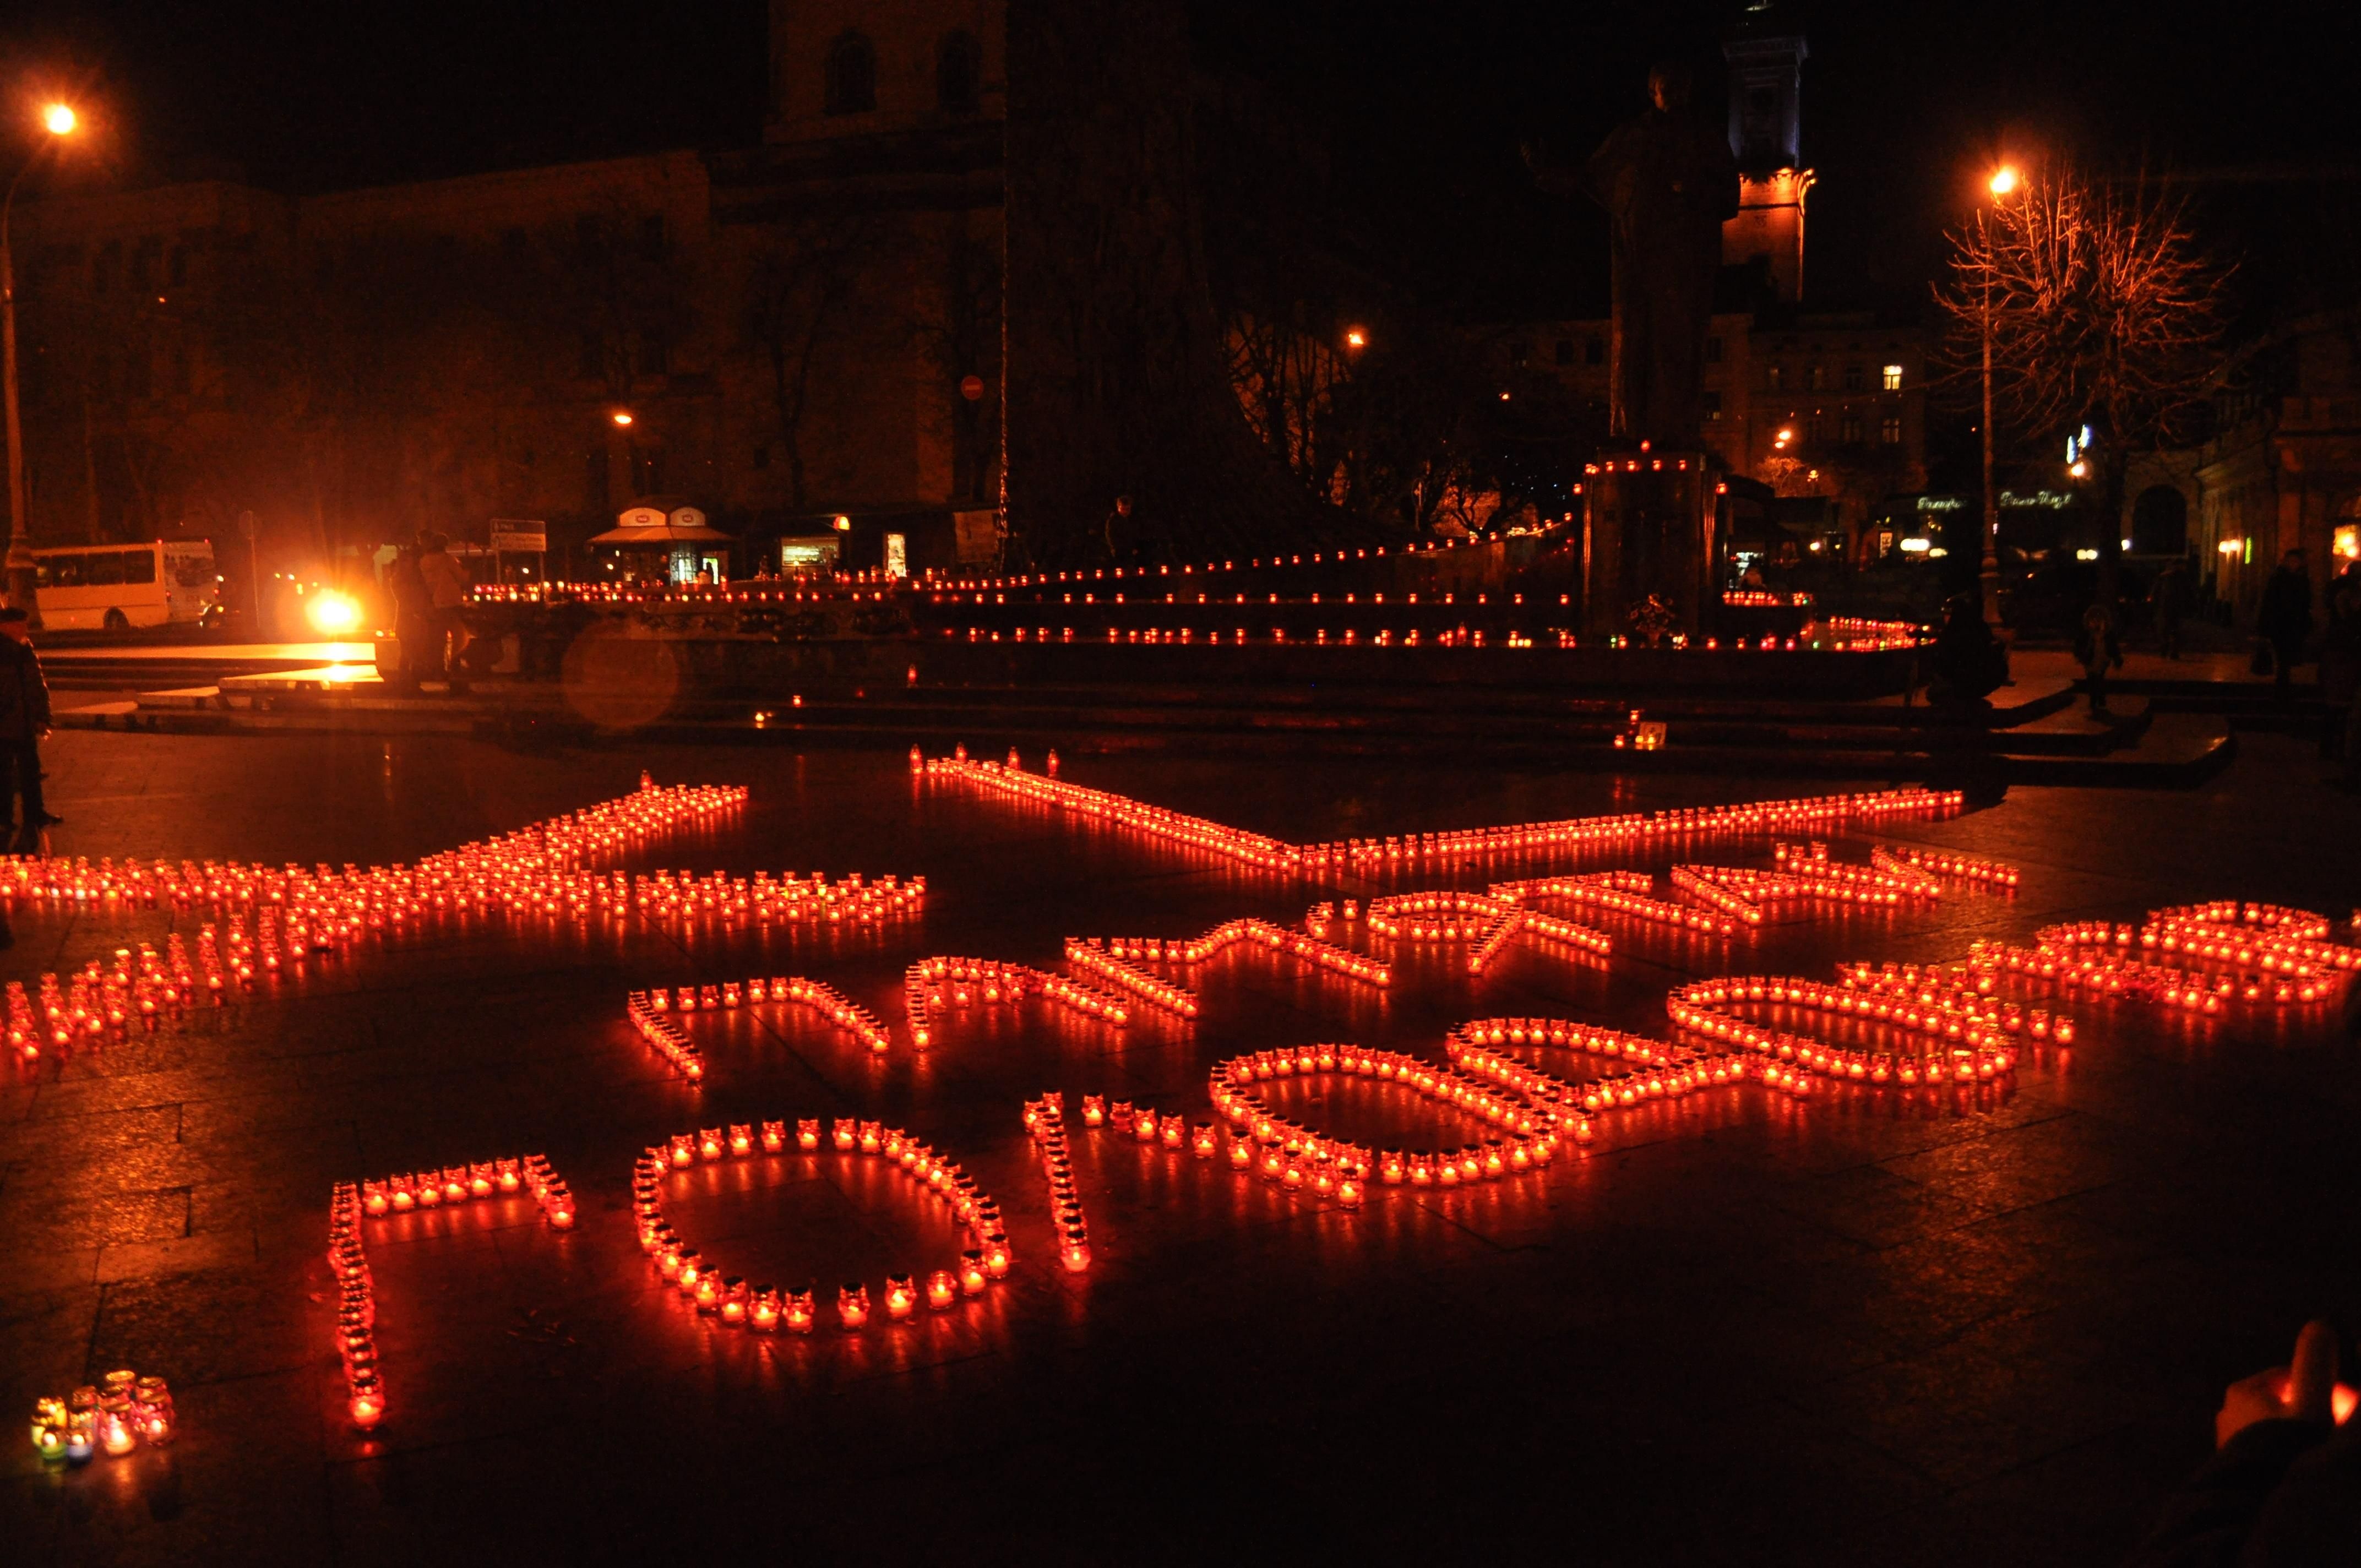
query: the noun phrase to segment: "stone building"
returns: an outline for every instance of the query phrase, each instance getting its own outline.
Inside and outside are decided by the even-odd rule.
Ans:
[[[2191,553],[2197,571],[2239,626],[2251,626],[2265,582],[2288,549],[2305,551],[2316,595],[2334,574],[2361,560],[2361,310],[2349,309],[2299,317],[2243,350],[2224,379],[2230,389],[2215,401],[2213,434],[2199,447],[2137,459],[2128,476],[2124,537],[2143,554]]]
[[[1000,5],[984,0],[774,0],[770,110],[760,146],[601,160],[296,198],[224,181],[18,202],[16,223],[31,524],[37,541],[233,532],[243,511],[291,565],[432,528],[479,539],[491,517],[545,519],[554,546],[599,532],[636,495],[675,491],[750,542],[741,570],[767,564],[768,541],[851,519],[850,558],[874,554],[886,526],[912,536],[915,565],[955,537],[954,514],[991,509],[998,497],[998,279],[1002,90]]]

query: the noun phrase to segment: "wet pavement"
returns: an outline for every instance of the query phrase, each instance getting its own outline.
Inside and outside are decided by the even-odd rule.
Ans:
[[[1475,1015],[1551,1015],[1662,1036],[1669,986],[1731,971],[1828,977],[1839,959],[1936,962],[2050,923],[2234,895],[2346,916],[2358,894],[2349,797],[2321,791],[2308,747],[2261,735],[2217,784],[2187,795],[2023,789],[1988,808],[1830,836],[1838,859],[1865,861],[1872,842],[1940,846],[2020,865],[2022,886],[1871,910],[1790,909],[1758,933],[1713,938],[1604,915],[1611,959],[1522,939],[1472,978],[1461,947],[1400,947],[1386,990],[1239,946],[1198,967],[1193,1025],[1143,1007],[1123,1030],[1040,1003],[954,1012],[923,1054],[903,1033],[904,968],[938,953],[1056,967],[1068,936],[1190,937],[1240,916],[1293,926],[1312,901],[1608,866],[1768,863],[1760,837],[1490,861],[1314,884],[911,774],[899,755],[671,749],[524,753],[438,739],[66,736],[51,744],[59,853],[309,864],[410,861],[662,781],[748,784],[737,812],[638,844],[618,866],[926,876],[923,911],[880,923],[752,927],[564,913],[445,916],[262,982],[239,1003],[10,1071],[0,1088],[0,1409],[130,1366],[171,1379],[181,1441],[66,1471],[16,1442],[0,1466],[0,1533],[13,1563],[693,1561],[700,1552],[1065,1560],[1468,1555],[1496,1543],[1593,1563],[2091,1563],[2126,1551],[2168,1484],[2203,1455],[2223,1384],[2283,1356],[2299,1322],[2361,1302],[2354,1047],[2326,1006],[2195,1018],[2134,1003],[2065,1002],[2081,1034],[1977,1089],[1848,1088],[1800,1100],[1751,1082],[1643,1108],[1543,1171],[1454,1189],[1378,1188],[1357,1212],[1078,1124],[1084,1094],[1207,1117],[1211,1064],[1270,1046],[1340,1040],[1438,1059],[1444,1032]],[[732,1274],[820,1290],[822,1329],[809,1338],[724,1328],[656,1277],[632,1231],[631,1168],[644,1146],[710,1125],[845,1115],[906,1128],[962,1163],[1005,1212],[1015,1269],[972,1301],[848,1335],[834,1326],[837,1286],[950,1264],[961,1240],[940,1207],[880,1163],[823,1151],[698,1163],[662,1183],[669,1221]],[[1065,777],[1297,841],[1807,794],[1839,784],[1070,757]],[[563,1234],[522,1196],[364,1223],[389,1414],[370,1435],[347,1420],[327,1245],[332,1183],[544,1153],[580,1204]],[[807,1014],[764,1006],[686,1020],[706,1064],[701,1087],[675,1073],[623,1021],[627,991],[784,974],[827,981],[894,1026],[883,1055]],[[1387,1085],[1321,1079],[1263,1086],[1277,1111],[1377,1146],[1458,1143],[1466,1119]],[[0,975],[23,982],[200,923],[167,910],[18,915]],[[1061,1270],[1021,1103],[1064,1091],[1092,1267]]]

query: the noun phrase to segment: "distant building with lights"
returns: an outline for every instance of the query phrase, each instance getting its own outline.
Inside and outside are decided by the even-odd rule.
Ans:
[[[1866,312],[1817,308],[1806,291],[1806,207],[1817,176],[1802,163],[1801,92],[1806,41],[1766,0],[1752,5],[1722,42],[1730,81],[1730,141],[1741,172],[1741,212],[1722,226],[1722,274],[1707,347],[1700,441],[1728,468],[1791,500],[1818,499],[1821,507],[1785,509],[1821,520],[1813,525],[1822,551],[1860,559],[1862,536],[1892,498],[1925,488],[1929,337],[1922,325]],[[1599,319],[1528,322],[1502,337],[1505,378],[1549,378],[1605,431],[1609,323]]]
[[[2251,625],[2266,582],[2288,549],[2305,550],[2316,596],[2337,573],[2361,562],[2361,307],[2299,316],[2243,348],[2223,378],[2226,389],[2215,400],[2212,435],[2200,447],[2136,457],[2127,477],[2124,534],[2140,553],[2189,553],[2196,572],[2240,626]]]
[[[40,542],[188,532],[236,539],[238,512],[255,510],[264,536],[291,551],[401,539],[429,526],[466,538],[494,517],[548,520],[554,543],[601,532],[638,496],[678,491],[740,535],[796,537],[851,517],[849,557],[881,556],[886,527],[937,543],[988,534],[999,490],[999,288],[1004,35],[1001,0],[773,0],[769,111],[758,146],[582,162],[297,198],[225,180],[17,201],[15,218],[31,528]]]

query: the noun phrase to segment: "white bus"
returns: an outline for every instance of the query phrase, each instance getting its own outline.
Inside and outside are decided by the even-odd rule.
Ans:
[[[209,624],[217,618],[220,582],[210,542],[196,540],[35,550],[37,600],[41,620],[49,628],[123,630],[176,623]]]

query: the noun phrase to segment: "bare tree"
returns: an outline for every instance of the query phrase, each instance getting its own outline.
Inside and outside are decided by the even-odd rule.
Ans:
[[[2102,466],[2102,572],[2112,593],[2128,461],[2134,452],[2183,444],[2199,430],[2224,362],[2229,269],[2202,247],[2180,203],[2165,199],[2147,183],[2103,184],[2061,170],[2035,178],[2020,192],[1980,213],[1974,227],[1954,234],[1950,280],[1935,292],[1947,329],[1947,356],[1957,378],[1977,373],[1989,332],[1996,421],[2037,440],[2091,427]]]
[[[783,225],[755,261],[743,329],[752,346],[764,356],[771,372],[774,412],[786,457],[790,501],[798,510],[807,504],[807,461],[802,436],[814,400],[816,367],[825,347],[841,330],[866,269],[878,251],[879,225],[873,219],[829,216]]]

